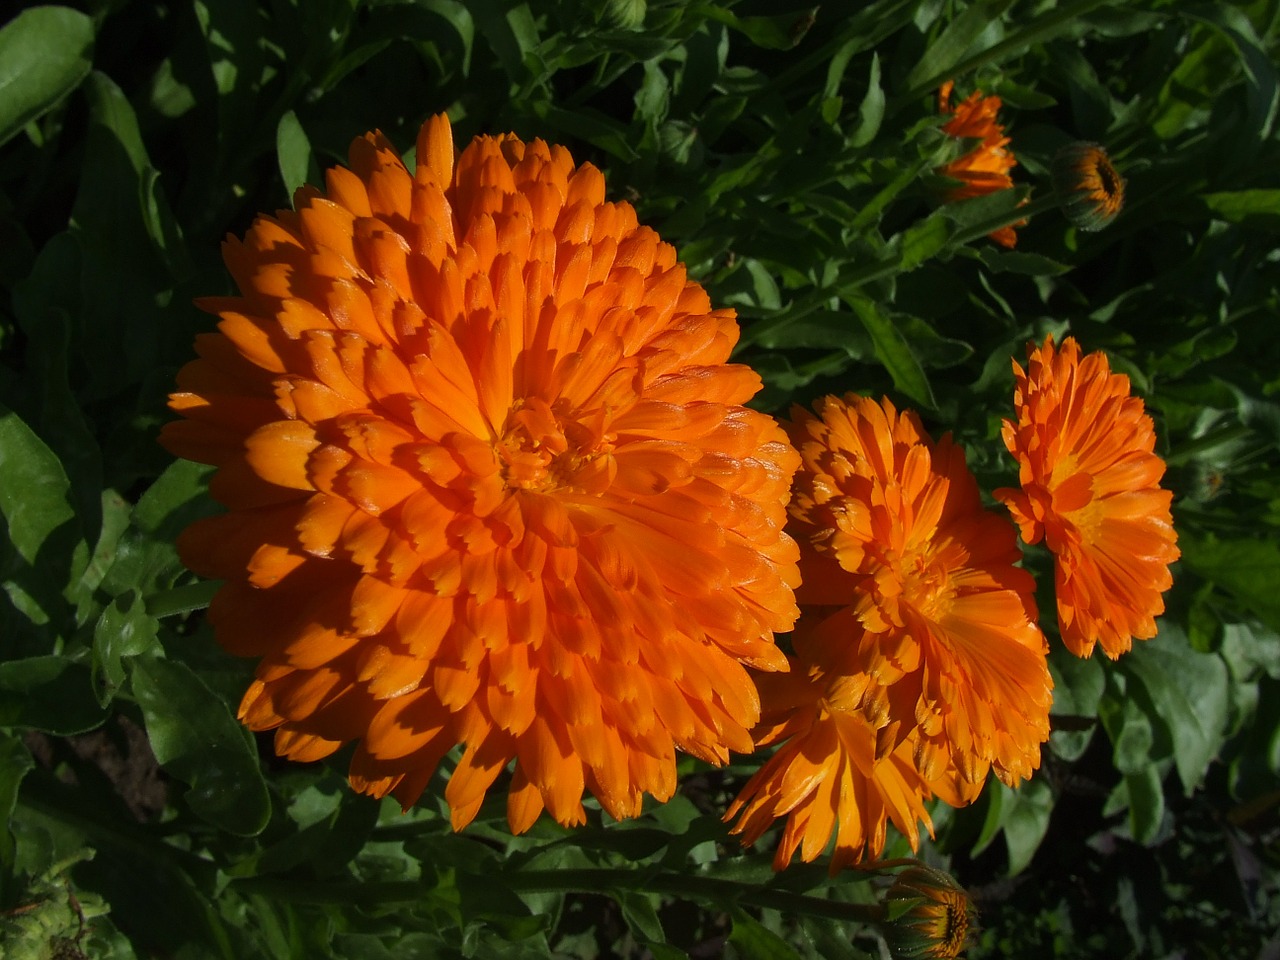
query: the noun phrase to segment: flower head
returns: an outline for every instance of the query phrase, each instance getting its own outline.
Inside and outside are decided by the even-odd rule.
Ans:
[[[1059,626],[1064,643],[1078,656],[1088,657],[1097,642],[1111,659],[1130,649],[1133,638],[1147,639],[1156,635],[1154,617],[1164,611],[1162,594],[1173,582],[1168,566],[1180,556],[1170,513],[1171,493],[1159,487],[1166,465],[1154,452],[1155,429],[1141,399],[1131,396],[1129,378],[1111,372],[1105,354],[1099,350],[1082,358],[1078,342],[1068,336],[1057,349],[1051,336],[1039,347],[1029,343],[1027,370],[1015,363],[1017,421],[1003,421],[1003,440],[1018,462],[1020,489],[1000,489],[994,495],[1007,505],[1028,544],[1043,540],[1055,556],[1055,580]]]
[[[960,956],[966,946],[972,921],[972,905],[967,895],[947,873],[921,864],[916,864],[901,871],[886,894],[886,905],[904,910],[892,913],[884,931],[892,956],[906,960],[949,960]]]
[[[801,604],[825,609],[805,642],[824,647],[826,669],[852,685],[851,697],[877,734],[876,757],[883,758],[910,741],[915,764],[935,792],[954,804],[976,797],[990,768],[1012,785],[1038,767],[1041,743],[1047,738],[1052,682],[1047,668],[1045,639],[1036,625],[1032,578],[1016,565],[1021,557],[1013,528],[981,505],[978,486],[949,435],[934,444],[912,412],[899,414],[891,404],[853,395],[821,401],[816,417],[797,408],[790,433],[803,458],[790,509],[802,547]]]
[[[940,127],[944,133],[956,139],[976,142],[971,149],[939,168],[936,173],[957,182],[946,192],[945,199],[950,202],[982,196],[1014,187],[1009,172],[1017,163],[1013,151],[1007,148],[1010,142],[997,118],[1002,102],[998,96],[985,97],[977,90],[960,104],[953,106],[951,100],[954,81],[946,81],[939,92],[939,111],[952,116]],[[1016,245],[1015,225],[1007,225],[990,234],[990,239],[1010,249]]]
[[[932,824],[923,803],[932,793],[913,761],[913,745],[907,741],[880,757],[877,731],[860,712],[859,679],[840,675],[823,663],[826,647],[806,643],[797,635],[797,654],[788,673],[758,676],[763,708],[756,734],[758,746],[783,744],[746,784],[725,815],[726,821],[742,814],[732,829],[748,845],[756,842],[777,817],[788,818],[773,861],[775,870],[786,868],[798,850],[803,861],[812,861],[826,850],[834,834],[835,844],[829,868],[833,875],[845,866],[879,855],[886,841],[886,824],[890,819],[916,850],[920,822],[932,833]]]
[[[513,831],[525,830],[545,807],[562,824],[582,822],[584,788],[615,818],[636,815],[644,792],[665,800],[674,790],[676,749],[722,764],[731,750],[749,751],[759,700],[746,668],[786,668],[772,635],[793,626],[797,547],[781,530],[796,456],[774,420],[742,406],[761,386],[751,369],[725,363],[739,333],[732,310],[712,310],[707,296],[627,203],[606,203],[604,177],[560,148],[507,136],[477,138],[456,160],[448,120],[438,115],[421,128],[413,172],[379,133],[355,140],[348,167],[327,172],[327,196],[309,186],[295,194],[295,210],[257,219],[243,241],[228,239],[223,252],[241,294],[201,304],[221,317],[219,332],[201,336],[170,404],[185,417],[162,435],[172,452],[219,467],[210,488],[229,512],[193,525],[179,543],[183,558],[196,573],[226,581],[208,611],[221,644],[234,653],[261,658],[239,715],[254,730],[276,729],[276,750],[296,760],[316,759],[356,740],[350,779],[358,789],[413,804],[448,750],[465,745],[445,791],[455,829],[465,825],[513,759],[507,814]]]
[[[1052,164],[1051,175],[1056,195],[1064,213],[1073,224],[1083,231],[1100,231],[1113,221],[1124,205],[1125,182],[1113,165],[1105,149],[1096,143],[1074,142],[1057,151]]]

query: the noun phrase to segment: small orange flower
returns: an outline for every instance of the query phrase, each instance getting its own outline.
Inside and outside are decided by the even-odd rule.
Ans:
[[[887,820],[910,840],[913,850],[918,847],[918,823],[924,823],[932,836],[932,824],[923,803],[932,794],[912,759],[913,744],[907,740],[879,759],[877,732],[861,713],[859,680],[827,671],[820,660],[826,651],[821,645],[807,644],[797,637],[798,654],[787,673],[758,676],[763,709],[756,735],[758,745],[783,744],[751,778],[725,814],[726,821],[742,814],[732,830],[746,845],[754,844],[777,817],[788,817],[773,863],[775,870],[784,870],[798,850],[803,861],[812,861],[826,850],[834,833],[835,845],[829,869],[833,875],[845,866],[879,856],[885,844]]]
[[[1028,344],[1029,365],[1025,371],[1015,360],[1017,422],[1003,421],[1003,440],[1018,462],[1021,489],[997,489],[994,495],[1008,506],[1027,544],[1044,540],[1056,557],[1055,578],[1059,625],[1064,642],[1077,656],[1088,657],[1097,642],[1112,660],[1131,648],[1132,638],[1147,639],[1156,635],[1155,617],[1164,611],[1162,594],[1173,582],[1168,566],[1180,556],[1170,514],[1171,493],[1159,487],[1166,463],[1154,453],[1155,429],[1141,399],[1131,396],[1129,377],[1111,373],[1105,353],[1098,351],[1081,358],[1079,343],[1068,336],[1056,350],[1051,336],[1040,347]]]
[[[1008,146],[1011,141],[996,118],[1003,101],[997,96],[984,97],[980,91],[976,91],[960,104],[952,107],[950,100],[954,82],[948,80],[939,91],[939,111],[953,116],[941,126],[943,132],[956,139],[978,141],[972,149],[939,168],[937,173],[959,182],[947,192],[945,199],[950,202],[982,196],[1014,187],[1009,172],[1018,163]],[[988,235],[992,240],[1009,249],[1016,245],[1015,225],[1007,225]]]
[[[972,927],[974,908],[967,894],[948,874],[924,864],[915,864],[902,871],[886,893],[885,903],[894,907],[883,929],[892,956],[904,960],[951,960],[961,956],[967,945]]]
[[[937,794],[957,805],[974,799],[991,768],[1008,784],[1030,776],[1039,763],[1040,745],[1048,737],[1052,682],[1047,668],[1045,639],[1035,623],[1034,583],[1017,564],[1021,557],[1013,528],[981,505],[979,490],[959,448],[947,436],[934,444],[912,412],[899,415],[891,403],[850,395],[843,400],[829,396],[818,405],[819,418],[797,408],[790,433],[803,458],[790,509],[801,544],[804,582],[798,595],[802,604],[828,608],[806,642],[823,646],[826,669],[857,688],[858,707],[877,734],[876,756],[881,759],[911,741],[915,765]]]
[[[718,310],[628,203],[607,203],[601,172],[538,140],[479,137],[456,160],[448,120],[439,115],[422,126],[413,172],[379,133],[355,140],[349,166],[327,172],[327,196],[308,186],[295,194],[295,210],[257,219],[243,241],[228,239],[223,252],[241,295],[201,303],[220,317],[219,332],[202,335],[170,404],[187,419],[167,426],[162,440],[175,454],[218,466],[210,491],[230,512],[192,525],[179,544],[185,562],[201,575],[226,581],[208,611],[219,640],[232,653],[261,658],[239,714],[252,730],[276,729],[276,750],[296,760],[318,759],[355,740],[351,782],[361,791],[414,803],[447,751],[465,745],[445,791],[455,829],[464,827],[512,760],[507,818],[518,833],[546,809],[562,824],[582,823],[585,788],[617,819],[638,814],[643,795],[672,796],[677,748],[716,764],[751,748],[759,698],[744,665],[770,671],[787,667],[772,637],[794,625],[797,548],[782,530],[796,455],[776,421],[742,406],[761,386],[756,373],[726,361],[739,333],[732,310]]]

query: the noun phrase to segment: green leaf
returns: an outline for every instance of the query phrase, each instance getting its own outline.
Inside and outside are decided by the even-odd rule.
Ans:
[[[1184,534],[1179,541],[1183,563],[1192,570],[1215,583],[1274,629],[1280,630],[1280,592],[1275,589],[1280,579],[1280,545],[1273,540],[1251,539],[1233,539],[1221,540],[1212,535],[1202,538],[1195,538]]]
[[[6,521],[8,537],[0,546],[0,580],[15,606],[36,625],[52,621],[56,630],[71,611],[63,601],[77,598],[81,588],[80,579],[88,564],[89,552],[79,521],[71,504],[69,484],[58,458],[17,415],[0,406],[0,512]]]
[[[628,926],[639,940],[660,943],[665,942],[666,937],[655,906],[655,896],[635,891],[617,891],[614,896],[620,906],[623,917]]]
[[[10,726],[39,730],[57,736],[71,736],[97,728],[107,716],[94,699],[90,669],[61,656],[47,655],[0,662],[0,727]]]
[[[1255,223],[1274,226],[1280,221],[1280,189],[1266,189],[1260,188],[1200,194],[1200,199],[1211,214],[1234,223]]]
[[[740,909],[734,909],[732,916],[733,927],[727,940],[736,947],[743,960],[801,960],[800,955],[784,940]]]
[[[24,777],[35,765],[29,751],[20,738],[6,734],[0,736],[0,864],[12,868],[15,850],[14,840],[9,827],[9,822],[14,810],[21,782]]]
[[[27,124],[43,115],[79,86],[91,69],[93,58],[94,32],[91,18],[77,11],[63,6],[39,6],[22,11],[0,29],[0,144],[5,143]]]
[[[1071,654],[1060,645],[1055,645],[1050,653],[1049,667],[1054,680],[1054,686],[1051,712],[1054,717],[1069,718],[1074,722],[1071,729],[1055,729],[1051,736],[1050,744],[1055,754],[1067,761],[1079,759],[1092,739],[1096,725],[1088,722],[1096,716],[1099,702],[1105,687],[1105,676],[1102,666],[1096,658],[1082,659]],[[1086,729],[1075,729],[1081,722]]]
[[[281,175],[288,195],[292,196],[295,191],[307,182],[312,161],[312,154],[310,142],[295,113],[291,109],[283,114],[277,127],[276,138],[277,159]]]
[[[94,688],[100,704],[105,707],[125,681],[125,672],[121,658],[156,652],[159,621],[147,614],[145,602],[136,590],[117,598],[101,613],[94,630],[94,651],[93,666]]]
[[[179,662],[141,656],[131,661],[132,690],[143,712],[149,739],[158,763],[173,776],[190,786],[184,797],[199,816],[221,828],[242,836],[254,836],[266,826],[271,812],[267,789],[260,769],[254,740],[239,724],[226,706],[190,668]]]
[[[982,0],[957,15],[928,48],[907,76],[906,85],[913,90],[938,86],[949,76],[952,70],[985,33],[993,27],[1013,4],[1013,0]]]
[[[881,72],[878,54],[873,54],[867,91],[859,107],[859,123],[848,144],[855,148],[861,148],[872,142],[879,130],[884,115],[886,99],[880,80]]]
[[[1046,833],[1053,807],[1052,789],[1042,779],[1034,779],[1022,784],[1017,790],[1013,790],[1000,783],[1000,789],[1009,793],[1002,805],[1002,819],[1008,855],[1008,873],[1013,876],[1027,867]]]
[[[845,298],[872,339],[877,357],[889,373],[897,389],[921,405],[933,409],[936,405],[929,382],[918,360],[895,323],[872,301],[864,297],[852,296]]]
[[[1229,705],[1229,677],[1221,656],[1194,651],[1180,628],[1167,620],[1160,622],[1160,633],[1153,640],[1135,643],[1133,650],[1120,661],[1121,668],[1142,683],[1156,712],[1169,729],[1174,761],[1185,791],[1189,795],[1200,785],[1211,761],[1218,755],[1226,737]]]

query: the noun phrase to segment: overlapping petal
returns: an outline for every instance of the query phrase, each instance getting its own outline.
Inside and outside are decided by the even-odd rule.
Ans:
[[[584,789],[617,818],[637,814],[643,795],[671,796],[677,748],[716,763],[750,747],[759,699],[744,665],[768,671],[787,666],[772,637],[795,622],[796,546],[781,530],[797,456],[774,420],[742,406],[761,386],[753,371],[726,361],[739,333],[732,310],[714,310],[667,245],[624,203],[607,203],[602,174],[541,141],[479,137],[456,159],[448,120],[437,116],[422,127],[412,172],[380,133],[354,141],[348,167],[328,171],[325,192],[303,187],[292,210],[257,219],[243,240],[229,239],[223,250],[240,295],[202,302],[221,318],[217,332],[203,335],[170,403],[185,418],[167,427],[162,440],[176,454],[218,466],[210,490],[229,512],[193,525],[179,543],[187,565],[225,583],[208,611],[220,642],[234,653],[259,658],[257,678],[243,698],[240,717],[254,730],[276,729],[277,750],[293,759],[316,759],[357,740],[350,776],[357,789],[414,803],[446,752],[464,745],[445,792],[457,829],[472,820],[488,790],[512,763],[508,811],[513,830],[525,830],[545,807],[562,824],[581,822]]]
[[[1028,345],[1029,362],[1025,370],[1015,361],[1017,421],[1003,421],[1003,440],[1018,462],[1020,489],[999,489],[994,494],[1008,506],[1027,543],[1045,542],[1055,556],[1055,582],[1060,632],[1067,647],[1080,656],[1089,656],[1097,643],[1112,660],[1131,648],[1133,638],[1148,639],[1156,635],[1155,617],[1164,612],[1163,592],[1172,585],[1169,565],[1179,557],[1170,509],[1172,494],[1159,486],[1166,463],[1155,452],[1155,427],[1140,398],[1132,396],[1129,378],[1112,372],[1102,351],[1082,356],[1079,344],[1069,336],[1056,348],[1051,336],[1040,346]]]
[[[934,444],[912,412],[899,413],[890,402],[852,395],[820,401],[817,417],[797,409],[790,432],[803,460],[791,506],[795,532],[806,550],[801,602],[828,610],[806,641],[827,648],[826,660],[840,675],[867,677],[858,707],[879,735],[878,757],[886,755],[911,738],[917,767],[934,788],[961,802],[975,797],[991,767],[1009,784],[1029,776],[1038,765],[1040,745],[1047,737],[1052,683],[1045,662],[1045,640],[1035,623],[1034,582],[1021,567],[1015,531],[998,516],[982,507],[978,489],[961,450],[946,437]]]

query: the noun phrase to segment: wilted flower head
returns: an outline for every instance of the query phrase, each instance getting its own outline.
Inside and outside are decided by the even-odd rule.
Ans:
[[[862,713],[877,732],[877,758],[885,757],[909,740],[921,775],[950,803],[966,802],[978,794],[990,767],[1010,785],[1029,776],[1039,763],[1040,745],[1047,737],[1052,683],[1045,660],[1046,641],[1035,623],[1034,582],[1017,564],[1021,557],[1013,528],[981,504],[978,488],[959,448],[946,436],[934,444],[913,412],[898,413],[890,402],[851,395],[819,402],[816,417],[797,408],[789,431],[802,459],[790,510],[802,548],[801,604],[824,609],[807,642],[823,647],[827,672],[846,678]]]
[[[1099,350],[1082,358],[1076,339],[1067,337],[1057,349],[1050,335],[1040,347],[1028,343],[1029,362],[1026,371],[1014,361],[1016,420],[1003,422],[1003,440],[1018,462],[1020,488],[994,491],[1008,507],[1028,544],[1043,540],[1055,556],[1055,581],[1059,626],[1064,643],[1079,656],[1088,657],[1097,642],[1111,659],[1130,649],[1133,638],[1148,639],[1156,635],[1155,617],[1164,611],[1163,592],[1173,583],[1169,565],[1180,556],[1170,514],[1171,493],[1159,487],[1166,463],[1154,453],[1155,429],[1141,399],[1130,395],[1129,377],[1111,373],[1106,355]]]
[[[958,182],[946,192],[945,199],[950,202],[982,196],[1014,187],[1009,172],[1017,163],[1014,153],[1008,146],[1011,141],[996,118],[1003,101],[997,96],[984,96],[977,90],[960,104],[953,106],[951,100],[954,81],[946,81],[939,92],[939,111],[952,117],[940,127],[943,132],[956,139],[976,142],[972,148],[938,169],[937,173]],[[993,241],[1010,249],[1016,245],[1015,225],[1007,225],[989,235]]]
[[[179,543],[183,558],[195,572],[225,581],[208,614],[226,649],[261,659],[239,714],[253,730],[275,729],[277,751],[296,760],[316,759],[356,740],[350,779],[362,791],[414,803],[447,751],[466,746],[445,791],[456,829],[471,821],[490,787],[514,759],[507,811],[512,830],[525,830],[545,807],[562,824],[582,822],[584,788],[615,818],[636,815],[645,792],[665,800],[674,790],[676,749],[721,764],[730,750],[749,751],[759,699],[743,664],[767,671],[787,666],[772,637],[795,621],[796,547],[781,531],[796,455],[773,419],[742,406],[761,386],[751,369],[725,363],[739,333],[732,310],[712,310],[707,296],[627,203],[606,203],[603,175],[544,142],[480,136],[456,159],[449,122],[438,115],[421,128],[413,172],[379,133],[355,140],[348,167],[327,172],[327,196],[308,186],[295,195],[295,210],[257,219],[243,241],[229,239],[223,251],[241,295],[202,303],[221,317],[219,332],[203,335],[170,403],[187,419],[168,426],[162,439],[178,455],[218,466],[210,491],[230,512],[192,525]]]
[[[885,903],[891,915],[882,928],[892,956],[901,960],[948,960],[959,957],[966,946],[972,921],[972,905],[965,891],[945,872],[917,863],[901,871],[886,894]]]

